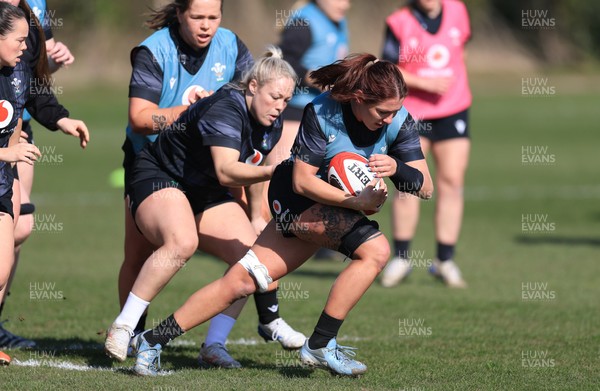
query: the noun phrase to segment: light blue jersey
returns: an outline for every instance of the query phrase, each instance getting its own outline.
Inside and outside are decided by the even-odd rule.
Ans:
[[[328,18],[319,7],[312,3],[310,3],[300,9],[294,15],[289,23],[293,25],[295,20],[301,21],[307,25],[311,31],[312,43],[310,47],[304,54],[301,60],[301,65],[308,70],[315,70],[345,57],[348,53],[348,31],[346,19],[344,19],[337,25]],[[291,107],[303,108],[320,94],[319,90],[311,89],[308,91],[303,91],[294,95],[289,104]]]
[[[213,37],[204,61],[201,67],[196,74],[190,74],[182,64],[181,58],[175,43],[171,37],[168,28],[163,28],[153,34],[138,46],[148,48],[163,72],[163,79],[160,100],[158,104],[159,108],[165,108],[190,104],[189,98],[198,86],[207,91],[215,91],[232,80],[236,70],[236,60],[238,55],[237,36],[229,30],[220,27]],[[155,140],[157,135],[143,135],[133,132],[129,124],[126,129],[127,137],[131,140],[135,154],[140,152],[144,145]]]

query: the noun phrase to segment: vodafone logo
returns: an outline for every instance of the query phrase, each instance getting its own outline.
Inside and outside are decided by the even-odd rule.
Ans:
[[[190,105],[191,103],[192,98],[194,98],[196,94],[196,92],[201,92],[205,89],[204,88],[198,85],[193,85],[189,87],[188,87],[183,94],[182,99],[182,105]],[[197,100],[196,98],[195,101]]]
[[[447,47],[443,45],[439,44],[434,44],[436,45],[431,46],[427,53],[427,58],[428,64],[431,68],[438,69],[444,68],[448,65],[450,58],[450,53]]]
[[[0,128],[4,128],[10,124],[13,118],[14,113],[14,109],[10,102],[5,100],[0,100]]]
[[[273,203],[273,210],[274,210],[276,214],[280,214],[282,210],[282,207],[279,201],[278,200],[274,200]]]

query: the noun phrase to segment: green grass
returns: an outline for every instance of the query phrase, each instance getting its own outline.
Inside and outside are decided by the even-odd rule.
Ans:
[[[103,331],[118,313],[116,278],[122,258],[123,212],[121,190],[108,187],[108,174],[120,165],[127,104],[125,90],[68,91],[61,99],[76,118],[86,119],[93,136],[87,151],[79,150],[74,139],[35,128],[37,144],[56,148],[54,153],[62,156],[62,164],[37,166],[34,194],[38,214],[61,224],[33,234],[24,248],[21,263],[3,317],[11,319],[5,326],[12,331],[39,341],[39,350],[10,352],[15,363],[36,360],[44,364],[38,368],[15,365],[0,369],[0,387],[4,390],[76,389],[81,390],[189,390],[193,389],[302,390],[594,390],[600,382],[600,355],[598,261],[600,242],[600,185],[598,178],[597,95],[559,94],[549,98],[519,96],[519,78],[514,89],[496,96],[479,83],[472,114],[473,147],[467,182],[464,226],[456,257],[470,286],[465,291],[450,291],[427,275],[425,267],[416,268],[407,282],[398,288],[384,289],[375,283],[348,318],[341,330],[341,343],[358,347],[358,357],[369,365],[369,373],[358,379],[337,378],[324,371],[299,368],[297,357],[276,345],[258,341],[253,303],[242,314],[230,337],[231,341],[256,340],[258,345],[230,344],[230,351],[246,367],[242,371],[197,370],[195,359],[207,326],[199,327],[180,338],[187,342],[165,350],[161,362],[170,375],[153,379],[137,378],[130,373],[131,359],[123,364],[112,363],[102,352]],[[344,264],[311,261],[282,281],[299,300],[281,300],[281,313],[291,325],[309,334],[317,320],[332,283]],[[192,292],[224,273],[224,263],[196,255],[151,305],[150,323],[171,314]],[[423,202],[421,223],[413,247],[427,261],[434,257],[432,217],[434,202]],[[556,158],[553,165],[522,165],[522,146],[543,146]],[[532,233],[522,231],[522,215],[545,216],[555,229]],[[76,371],[51,367],[60,361],[101,368],[124,368],[116,371]],[[545,284],[546,288],[528,292],[550,295],[552,299],[523,301],[523,284]],[[45,291],[65,297],[61,300],[35,300],[36,284],[55,284]],[[385,232],[389,234],[389,208],[377,215]],[[421,335],[402,336],[400,323],[409,324],[402,331]],[[545,355],[541,361],[526,357]]]

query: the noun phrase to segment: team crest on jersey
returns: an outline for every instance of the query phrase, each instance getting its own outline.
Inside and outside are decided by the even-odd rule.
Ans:
[[[177,80],[175,77],[172,77],[169,82],[171,90],[172,89],[173,89]]]
[[[328,143],[331,143],[335,141],[336,137],[335,135],[329,135],[328,139]]]
[[[381,147],[380,150],[382,154],[385,154],[387,150],[387,145],[385,145]]]
[[[217,81],[223,81],[224,79],[223,75],[226,68],[226,65],[225,65],[218,62],[214,64],[214,65],[211,69],[216,75],[217,77]]]
[[[14,109],[12,105],[9,101],[4,100],[0,100],[0,129],[1,127],[0,133],[6,133],[10,131],[9,129],[3,129],[10,124],[13,118],[14,113]]]
[[[20,94],[21,92],[21,83],[22,81],[15,77],[13,79],[11,83],[13,86],[15,90],[15,93]]]

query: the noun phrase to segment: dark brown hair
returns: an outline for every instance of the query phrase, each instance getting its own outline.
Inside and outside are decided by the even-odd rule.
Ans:
[[[335,100],[343,103],[358,99],[368,104],[376,103],[395,98],[401,99],[407,96],[408,89],[400,71],[396,65],[388,61],[379,60],[374,55],[363,53],[361,54],[352,54],[344,58],[310,73],[310,77],[314,83],[324,89],[331,91],[331,97]]]
[[[158,30],[171,25],[177,23],[177,10],[181,13],[187,11],[194,0],[173,0],[172,2],[157,10],[151,9],[149,15],[149,19],[144,23],[147,27],[154,30]],[[223,4],[224,0],[221,0],[221,13],[223,10]]]

